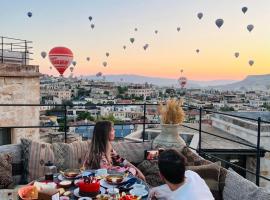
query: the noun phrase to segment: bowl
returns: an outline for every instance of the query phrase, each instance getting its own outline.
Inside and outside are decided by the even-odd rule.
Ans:
[[[68,178],[74,178],[80,174],[82,172],[78,169],[68,169],[64,171],[60,171],[62,174],[63,175]]]
[[[111,174],[105,177],[106,182],[108,182],[110,184],[118,184],[123,182],[124,178],[124,177],[123,175],[115,174]]]
[[[64,188],[69,188],[71,186],[72,182],[68,180],[64,180],[64,181],[59,182],[59,185]]]

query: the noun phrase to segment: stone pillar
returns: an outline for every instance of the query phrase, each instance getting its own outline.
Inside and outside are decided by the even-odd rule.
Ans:
[[[0,104],[40,104],[40,82],[39,78],[41,74],[39,72],[39,67],[30,65],[20,65],[0,63]],[[29,126],[39,126],[39,106],[0,106],[0,127]],[[21,137],[25,137],[30,138],[34,140],[39,140],[39,128],[11,128],[11,137],[12,143],[19,143]]]

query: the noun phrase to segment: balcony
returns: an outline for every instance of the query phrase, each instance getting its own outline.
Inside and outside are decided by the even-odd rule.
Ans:
[[[270,162],[269,157],[270,148],[267,145],[270,140],[269,130],[270,122],[262,119],[260,117],[256,119],[244,117],[233,114],[217,112],[205,109],[193,107],[185,105],[183,108],[187,113],[199,113],[195,120],[191,120],[191,123],[187,121],[181,125],[179,132],[182,138],[185,140],[188,147],[192,152],[212,162],[221,161],[221,166],[228,169],[230,167],[239,174],[258,185],[266,188],[270,188],[270,169],[267,163]],[[68,143],[83,140],[88,140],[91,136],[92,131],[95,123],[86,120],[78,122],[73,120],[72,117],[68,116],[68,111],[78,108],[91,109],[96,108],[105,110],[115,108],[126,108],[131,107],[140,111],[142,117],[128,122],[123,122],[119,121],[115,122],[116,135],[118,142],[122,143],[133,144],[142,144],[149,145],[152,141],[160,132],[160,123],[158,118],[154,120],[150,119],[152,115],[157,115],[157,104],[106,104],[76,105],[72,107],[67,105],[57,104],[47,105],[39,104],[0,104],[1,113],[10,112],[15,108],[25,109],[30,108],[39,110],[42,116],[39,124],[27,124],[26,122],[18,121],[13,125],[11,124],[5,125],[5,116],[0,117],[0,139],[5,140],[6,144],[11,143],[14,132],[20,132],[23,137],[32,135],[28,132],[38,133],[40,139],[49,143],[61,142]],[[252,123],[252,127],[247,126],[247,133],[251,131],[255,131],[256,141],[248,141],[241,137],[241,125],[244,123]],[[224,123],[232,122],[230,128],[217,123],[219,119]],[[236,126],[239,134],[230,134]],[[46,112],[43,108],[53,108],[53,112]],[[102,119],[102,113],[98,112],[97,118]],[[208,117],[204,116],[210,116],[210,124]],[[6,147],[1,145],[0,149]],[[61,123],[53,123],[57,121]],[[187,119],[190,119],[188,115]]]

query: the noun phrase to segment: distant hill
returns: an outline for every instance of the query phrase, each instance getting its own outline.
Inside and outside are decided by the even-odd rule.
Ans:
[[[220,85],[212,87],[210,88],[213,88],[223,90],[242,90],[246,91],[251,90],[270,90],[270,74],[265,74],[267,75],[251,75],[247,76],[244,80],[233,83],[232,84]]]
[[[106,80],[108,81],[117,82],[121,82],[122,79],[124,81],[122,82],[137,83],[143,83],[147,82],[150,84],[152,84],[160,86],[172,86],[179,87],[179,86],[176,79],[165,78],[157,77],[151,77],[138,75],[126,74],[122,74],[118,75],[106,75]],[[231,80],[224,80],[204,81],[200,81],[188,80],[186,88],[199,88],[209,86],[213,86],[222,84],[226,84],[235,82],[237,81]],[[89,76],[84,76],[84,78],[96,80],[98,80],[98,78],[94,75],[87,75]]]

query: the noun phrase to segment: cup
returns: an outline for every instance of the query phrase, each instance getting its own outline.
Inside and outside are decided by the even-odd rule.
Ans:
[[[145,189],[145,185],[135,183],[132,187],[134,188],[132,189],[139,189],[140,190]]]
[[[107,175],[107,169],[100,169],[96,170],[96,176],[103,176]]]

